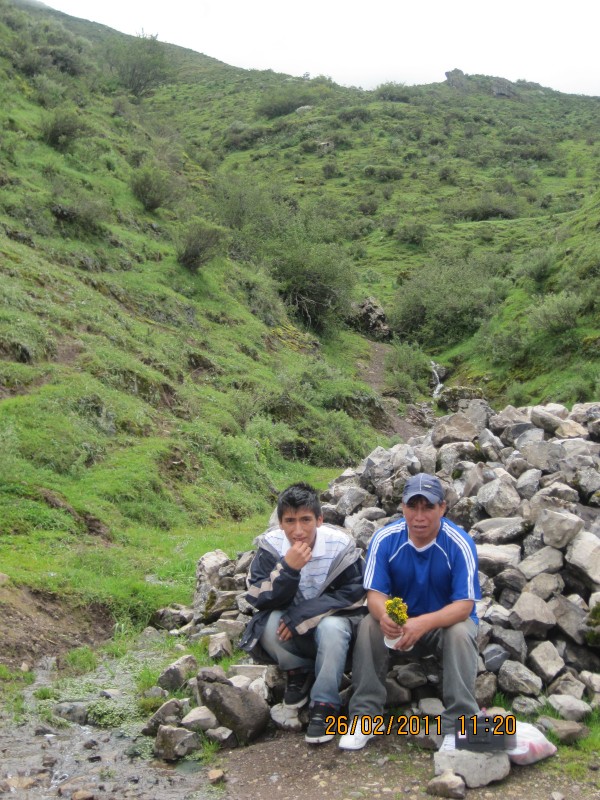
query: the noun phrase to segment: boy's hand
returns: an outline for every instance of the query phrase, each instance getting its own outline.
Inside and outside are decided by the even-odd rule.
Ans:
[[[306,543],[300,542],[295,542],[288,550],[284,558],[286,564],[292,569],[301,570],[310,560],[312,556],[312,550]]]
[[[290,629],[282,622],[280,622],[277,630],[277,634],[278,638],[282,641],[287,641],[292,638],[293,635]]]

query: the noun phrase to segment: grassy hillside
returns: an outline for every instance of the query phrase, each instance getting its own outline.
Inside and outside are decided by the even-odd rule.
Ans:
[[[24,2],[0,0],[0,569],[16,582],[101,601],[142,620],[161,602],[190,599],[195,558],[217,545],[231,551],[249,545],[258,524],[224,524],[267,512],[275,492],[292,479],[308,478],[322,484],[337,470],[383,442],[381,397],[356,379],[356,362],[368,354],[368,342],[348,326],[352,302],[371,295],[383,304],[396,335],[396,356],[390,362],[390,391],[406,402],[426,391],[430,357],[451,367],[451,381],[482,384],[492,402],[556,399],[568,402],[598,397],[600,348],[598,243],[599,99],[566,95],[534,84],[455,74],[444,84],[413,88],[389,83],[372,92],[338,86],[326,78],[294,79],[268,71],[245,71],[150,38],[131,37]]]

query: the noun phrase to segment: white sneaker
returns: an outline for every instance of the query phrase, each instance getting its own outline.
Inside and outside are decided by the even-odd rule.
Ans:
[[[454,751],[456,748],[455,734],[446,734],[440,747],[438,752],[447,751]]]
[[[347,733],[342,736],[339,741],[339,748],[346,750],[359,750],[364,748],[369,740],[375,735],[372,733],[366,734],[362,732],[362,720],[360,717],[357,721],[354,733]],[[368,724],[365,725],[365,728],[371,729],[372,725],[372,720],[368,717]]]

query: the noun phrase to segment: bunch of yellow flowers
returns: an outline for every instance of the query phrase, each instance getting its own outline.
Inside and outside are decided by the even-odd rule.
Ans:
[[[407,610],[407,606],[401,598],[396,597],[386,600],[385,609],[387,614],[392,620],[394,622],[399,625],[404,625],[408,618]]]

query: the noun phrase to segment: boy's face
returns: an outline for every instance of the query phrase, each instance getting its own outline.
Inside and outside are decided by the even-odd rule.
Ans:
[[[297,542],[301,542],[306,544],[312,549],[316,538],[317,528],[323,523],[323,516],[316,517],[313,511],[304,507],[299,509],[289,508],[284,509],[281,519],[279,521],[281,527],[291,545]]]

